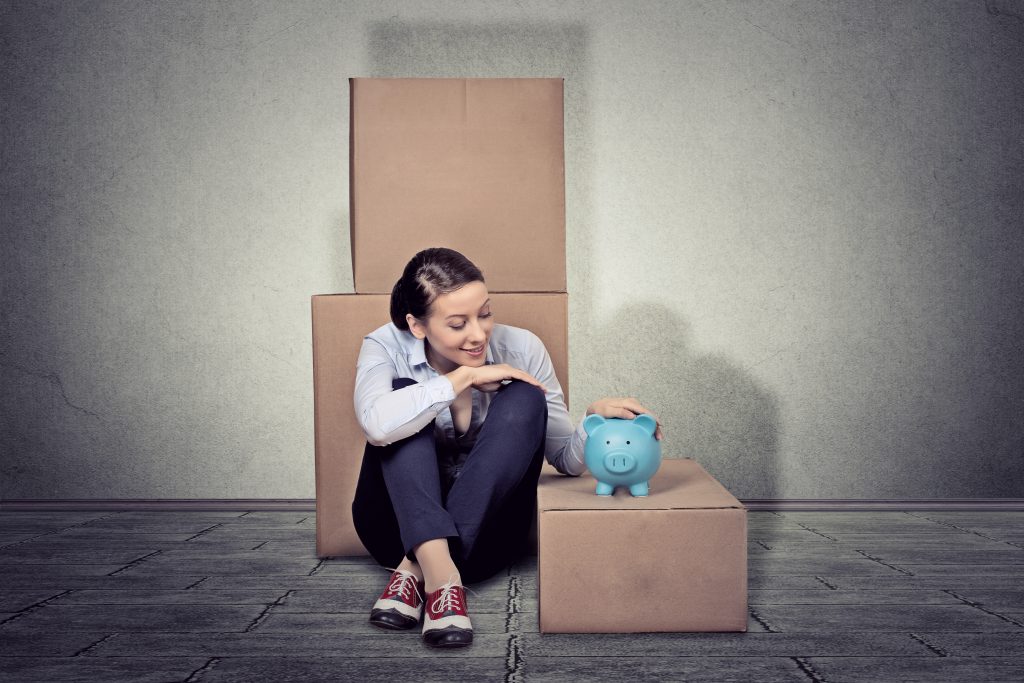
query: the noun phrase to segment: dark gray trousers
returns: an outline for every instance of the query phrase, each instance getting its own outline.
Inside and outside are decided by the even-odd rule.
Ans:
[[[477,439],[454,481],[448,481],[440,473],[433,421],[416,434],[382,448],[367,443],[352,507],[354,526],[361,541],[377,562],[386,567],[396,567],[405,555],[414,560],[413,549],[426,540],[446,538],[464,583],[473,583],[491,577],[522,555],[536,508],[536,489],[542,464],[548,413],[543,391],[522,381],[513,381],[499,389],[492,400]],[[408,378],[394,379],[393,390],[416,383]]]

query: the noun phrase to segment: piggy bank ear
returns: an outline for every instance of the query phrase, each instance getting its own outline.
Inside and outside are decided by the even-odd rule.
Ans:
[[[650,435],[654,435],[658,424],[654,418],[647,414],[641,414],[633,419],[633,423],[641,427]]]
[[[586,417],[583,423],[584,428],[587,434],[590,435],[605,422],[605,418],[596,414],[591,414]]]

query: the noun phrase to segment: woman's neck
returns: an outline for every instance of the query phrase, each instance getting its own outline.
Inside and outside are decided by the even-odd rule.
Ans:
[[[428,341],[424,338],[425,352],[429,365],[433,368],[440,374],[446,374],[453,371],[459,367],[458,365],[438,354],[433,350]]]

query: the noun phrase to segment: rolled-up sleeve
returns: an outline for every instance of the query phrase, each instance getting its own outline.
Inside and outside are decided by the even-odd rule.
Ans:
[[[548,410],[548,417],[545,450],[545,457],[560,473],[575,476],[582,474],[586,470],[583,455],[587,436],[581,422],[578,427],[574,427],[566,405],[563,392],[554,370],[550,356],[540,338],[530,332],[531,342],[527,371],[545,385]]]
[[[399,375],[395,364],[385,347],[374,339],[364,338],[357,362],[354,403],[357,420],[370,443],[377,446],[385,446],[415,434],[437,417],[438,413],[448,407],[455,399],[454,388],[446,376],[439,376],[393,391],[392,383]]]

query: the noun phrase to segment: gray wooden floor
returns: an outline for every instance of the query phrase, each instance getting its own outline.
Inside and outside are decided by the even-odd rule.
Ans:
[[[469,649],[438,653],[423,646],[417,632],[381,632],[367,624],[368,611],[388,574],[363,559],[316,559],[313,512],[1,512],[0,521],[0,679],[15,681],[153,681],[450,680],[867,681],[1024,681],[1024,512],[974,513],[964,512],[750,513],[748,634],[538,635],[535,558],[527,558],[508,573],[473,587],[469,602],[477,640]]]

